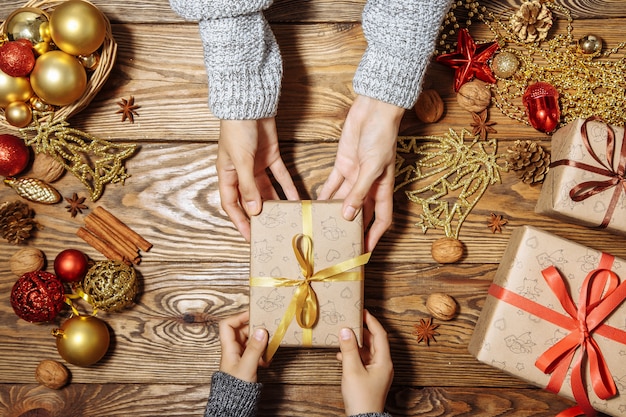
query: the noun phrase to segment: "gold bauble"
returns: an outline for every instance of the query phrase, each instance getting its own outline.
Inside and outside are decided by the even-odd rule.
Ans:
[[[58,106],[64,106],[72,103],[82,96],[85,91],[87,83],[87,77],[85,69],[75,57],[64,52],[56,50],[48,52],[38,58],[30,77],[31,84],[34,91],[38,97],[47,103]]]
[[[603,45],[603,41],[598,35],[588,34],[579,39],[577,46],[578,52],[588,55],[596,55],[600,53]]]
[[[27,104],[23,102],[11,102],[5,109],[5,117],[7,122],[13,126],[20,128],[26,127],[31,123],[32,119],[32,111],[31,107]]]
[[[56,338],[57,349],[62,358],[68,362],[75,365],[87,367],[99,361],[106,353],[108,349],[110,341],[110,334],[107,326],[105,322],[93,316],[74,316],[63,323],[60,329],[55,329],[51,332]]]
[[[56,44],[58,48],[71,55],[89,55],[98,49],[103,43],[106,33],[106,22],[104,16],[97,7],[87,2],[80,0],[68,0],[55,8],[50,17],[50,34],[54,43]]]
[[[517,57],[511,52],[505,51],[499,53],[494,57],[492,61],[491,68],[494,74],[499,77],[504,78],[509,78],[515,74],[518,71],[520,63]]]
[[[5,108],[11,103],[17,101],[26,102],[33,94],[33,90],[27,77],[12,77],[0,70],[0,107]]]
[[[4,26],[4,33],[9,40],[27,39],[34,45],[39,43],[45,41],[41,27],[43,25],[47,25],[50,16],[44,11],[37,8],[26,7],[15,10],[6,20]]]

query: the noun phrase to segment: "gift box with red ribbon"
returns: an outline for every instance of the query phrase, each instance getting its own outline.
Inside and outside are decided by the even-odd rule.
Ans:
[[[624,140],[624,128],[606,124],[597,117],[591,117],[587,119],[578,119],[555,132],[551,140],[551,162],[549,171],[544,181],[535,209],[537,213],[585,226],[603,228],[613,233],[626,235],[626,140]]]
[[[594,409],[613,416],[624,416],[626,412],[626,308],[626,261],[592,249],[531,226],[524,226],[514,231],[499,266],[469,344],[469,352],[479,360],[548,390],[576,401],[578,407],[563,411],[562,416],[594,415]]]
[[[352,221],[345,221],[341,215],[342,201],[270,201],[264,202],[262,213],[251,218],[250,305],[250,325],[252,329],[259,327],[267,328],[270,339],[264,360],[270,360],[279,346],[306,347],[339,347],[339,333],[342,328],[352,328],[360,344],[362,340],[363,302],[363,266],[369,261],[369,253],[363,254],[363,223],[360,215]]]

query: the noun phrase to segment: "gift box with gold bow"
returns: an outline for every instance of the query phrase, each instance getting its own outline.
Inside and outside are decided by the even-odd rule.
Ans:
[[[555,132],[551,140],[551,162],[549,171],[544,181],[535,209],[537,213],[586,226],[604,228],[613,233],[626,235],[626,140],[624,140],[624,128],[606,124],[596,117],[585,119],[578,119]]]
[[[306,201],[265,201],[260,215],[251,217],[250,308],[250,325],[252,329],[262,327],[268,330],[270,339],[265,359],[269,360],[280,346],[325,347],[339,347],[339,329],[352,328],[360,343],[362,339],[363,302],[363,267],[369,259],[369,254],[363,254],[363,223],[360,215],[353,221],[345,221],[341,214],[342,201]]]
[[[593,415],[594,409],[613,416],[623,416],[626,412],[626,369],[623,365],[626,351],[626,261],[584,246],[530,226],[525,226],[514,231],[495,276],[469,344],[469,350],[478,360],[577,402],[577,408],[566,410],[564,416]]]

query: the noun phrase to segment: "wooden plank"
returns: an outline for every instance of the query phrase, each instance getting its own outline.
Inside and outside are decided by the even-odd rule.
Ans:
[[[125,417],[131,415],[138,417],[161,415],[176,417],[202,415],[210,387],[206,384],[186,384],[168,382],[158,385],[134,384],[73,384],[60,391],[50,390],[33,384],[12,386],[7,384],[0,384],[0,413],[11,417],[60,416],[92,416]],[[391,390],[387,403],[388,411],[395,416],[470,415],[479,416],[506,415],[512,417],[551,417],[574,404],[547,392],[535,389],[495,389],[489,392],[476,388],[424,388],[398,387]],[[343,414],[343,404],[339,388],[307,384],[299,385],[264,384],[258,415],[273,417],[301,415],[324,417]]]

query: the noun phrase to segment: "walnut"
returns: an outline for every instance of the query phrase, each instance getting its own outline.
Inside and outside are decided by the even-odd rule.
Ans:
[[[450,296],[446,294],[442,293],[433,293],[428,296],[426,303],[426,307],[433,317],[445,321],[453,319],[457,312],[457,304],[455,300]]]
[[[442,117],[444,110],[444,103],[441,97],[437,91],[433,89],[427,89],[422,91],[417,100],[414,109],[418,119],[424,123],[435,123]]]
[[[473,80],[462,85],[457,94],[457,102],[466,111],[474,113],[479,113],[486,109],[491,104],[491,92],[487,83],[476,79]]]
[[[30,247],[26,247],[13,254],[10,260],[10,266],[11,272],[18,276],[21,276],[26,273],[40,270],[43,268],[45,261],[45,257],[42,251],[38,249]]]
[[[437,240],[431,245],[431,254],[434,260],[443,264],[453,263],[459,261],[462,257],[464,253],[464,246],[462,242],[457,239],[449,237],[445,237]]]
[[[57,160],[53,157],[42,153],[35,155],[31,170],[32,177],[36,178],[48,183],[54,182],[61,177],[65,170],[64,166]]]
[[[68,383],[69,377],[69,370],[60,362],[52,360],[42,360],[39,364],[36,369],[35,377],[38,382],[46,387],[53,389],[60,389]]]

